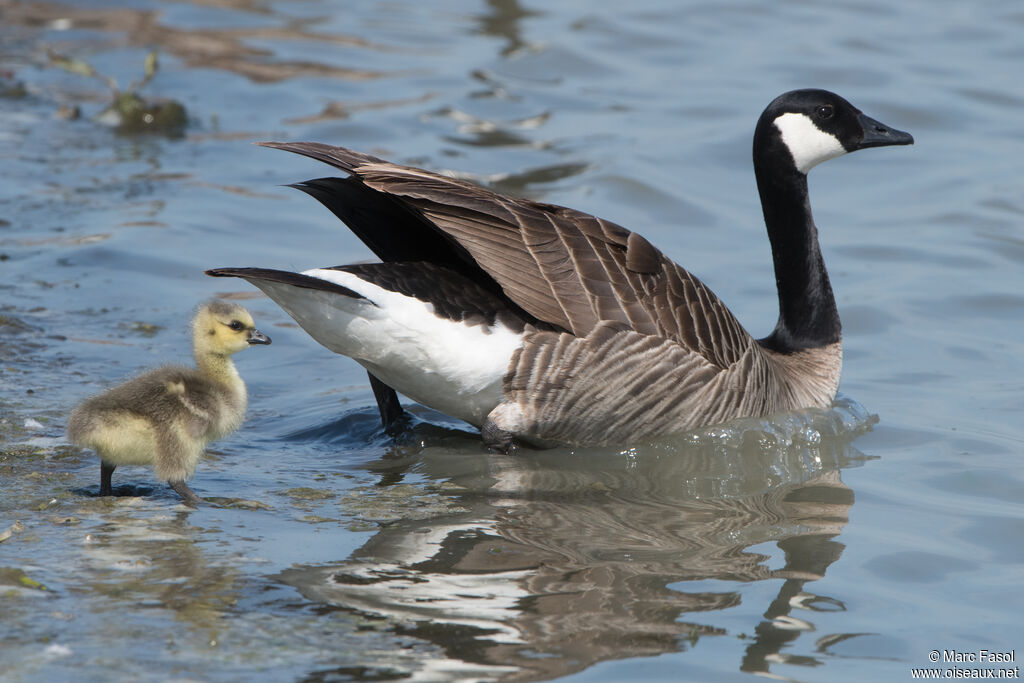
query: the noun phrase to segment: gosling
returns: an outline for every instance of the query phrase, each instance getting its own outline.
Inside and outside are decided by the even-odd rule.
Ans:
[[[167,481],[189,507],[194,507],[202,500],[185,483],[191,476],[208,443],[232,433],[242,424],[247,403],[246,388],[231,359],[233,354],[253,344],[271,344],[271,339],[256,329],[251,314],[240,305],[215,300],[200,306],[192,322],[193,346],[196,368],[166,366],[149,371],[81,403],[71,414],[68,427],[68,439],[76,445],[95,449],[101,461],[100,496],[112,495],[111,476],[117,465],[152,465],[158,477]]]

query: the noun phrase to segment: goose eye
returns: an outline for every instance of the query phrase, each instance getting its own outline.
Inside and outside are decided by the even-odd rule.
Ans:
[[[818,107],[816,112],[819,118],[825,120],[831,119],[834,114],[834,108],[830,105],[823,105]]]
[[[241,322],[237,320],[233,320],[228,326],[235,331],[242,331],[245,327]]]

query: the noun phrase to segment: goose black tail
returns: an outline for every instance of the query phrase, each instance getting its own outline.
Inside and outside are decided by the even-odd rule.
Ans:
[[[366,299],[366,297],[344,286],[324,280],[299,273],[266,268],[250,267],[229,267],[212,269],[204,271],[207,275],[215,277],[237,277],[249,280],[261,280],[281,283],[303,288],[331,292],[356,299]]]

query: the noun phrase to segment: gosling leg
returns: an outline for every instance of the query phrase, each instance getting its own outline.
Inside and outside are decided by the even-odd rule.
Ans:
[[[111,477],[116,467],[117,466],[101,460],[101,481],[99,495],[102,496],[112,496]]]
[[[183,480],[172,481],[168,482],[169,486],[182,497],[184,504],[195,509],[203,500],[189,488]]]

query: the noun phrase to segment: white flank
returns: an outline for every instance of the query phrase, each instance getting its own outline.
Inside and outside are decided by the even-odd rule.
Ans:
[[[257,279],[251,281],[277,303],[314,339],[332,351],[351,357],[391,387],[419,403],[478,426],[501,400],[503,379],[512,354],[522,343],[521,335],[501,325],[468,325],[437,317],[431,304],[376,286],[348,272],[314,268],[302,274],[341,285],[366,297],[362,299]]]
[[[836,137],[819,129],[807,115],[789,112],[775,118],[774,124],[779,131],[783,142],[789,150],[799,171],[805,174],[816,165],[824,161],[843,155],[847,152]]]

